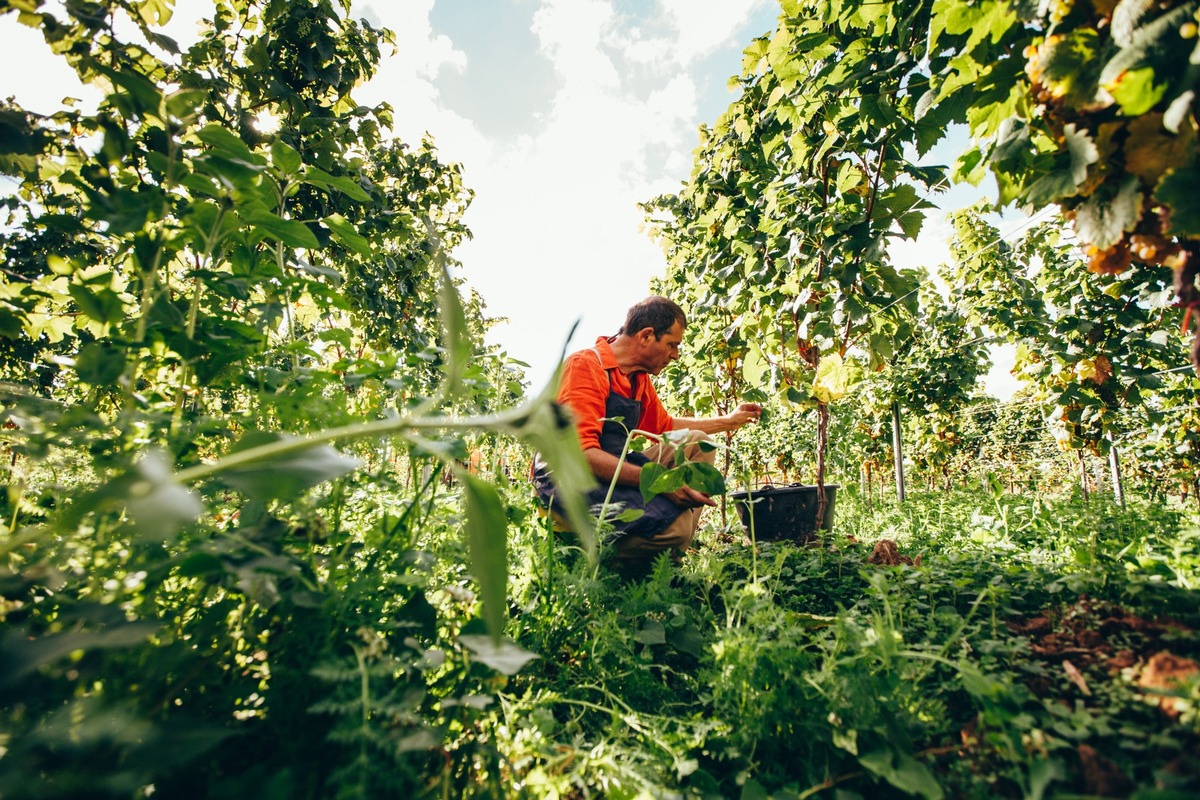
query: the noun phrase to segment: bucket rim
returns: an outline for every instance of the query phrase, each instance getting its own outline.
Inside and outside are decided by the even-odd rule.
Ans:
[[[732,498],[749,497],[752,493],[755,497],[773,494],[791,492],[795,490],[816,489],[818,484],[791,483],[786,485],[766,484],[750,490],[742,489],[729,492],[728,496]],[[826,483],[823,488],[836,490],[842,486],[838,483]]]

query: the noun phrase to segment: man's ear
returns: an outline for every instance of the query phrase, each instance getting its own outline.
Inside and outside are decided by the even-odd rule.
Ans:
[[[637,338],[640,343],[647,344],[648,342],[657,338],[653,327],[651,325],[640,330],[637,335]]]

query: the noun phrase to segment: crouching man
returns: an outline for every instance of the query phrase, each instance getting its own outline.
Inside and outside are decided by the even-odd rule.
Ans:
[[[701,449],[699,442],[711,434],[735,431],[760,417],[762,406],[745,402],[729,415],[709,418],[670,417],[660,401],[650,380],[677,358],[687,321],[683,309],[668,298],[652,296],[630,308],[620,334],[598,338],[594,346],[569,355],[565,360],[557,402],[573,410],[584,455],[598,485],[588,494],[588,505],[603,503],[615,473],[619,477],[610,502],[645,512],[632,521],[614,521],[616,556],[626,562],[651,559],[660,553],[680,554],[691,546],[704,507],[716,505],[710,496],[686,486],[670,493],[655,496],[646,504],[639,489],[642,466],[654,460],[669,466],[674,465],[674,445],[664,441],[639,452],[629,452],[624,462],[619,461],[629,430],[638,429],[658,436],[670,431],[689,431],[683,438],[687,459],[713,461],[714,451]],[[534,482],[540,500],[553,510],[555,488],[546,466],[537,458],[534,465]]]

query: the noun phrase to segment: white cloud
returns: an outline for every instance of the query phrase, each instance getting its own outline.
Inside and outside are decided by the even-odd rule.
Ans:
[[[470,121],[444,107],[440,102],[434,80],[445,70],[461,71],[467,68],[467,54],[457,48],[448,37],[434,33],[428,17],[435,0],[412,0],[402,3],[367,3],[355,6],[354,13],[365,17],[375,25],[389,29],[396,35],[395,52],[384,50],[382,62],[374,78],[354,93],[359,102],[371,104],[385,102],[393,106],[395,134],[403,141],[416,143],[427,133],[433,134],[442,155],[450,160],[465,160],[453,153],[467,153],[487,157],[489,145]]]
[[[434,4],[433,0],[411,0],[401,4],[384,3],[382,11],[375,8],[373,3],[365,3],[362,13],[369,19],[374,15],[395,35],[397,57],[389,60],[393,65],[401,62],[419,76],[426,79],[434,79],[444,69],[463,71],[467,67],[467,54],[455,47],[452,41],[446,36],[433,34],[429,18]]]
[[[16,21],[16,15],[8,14],[0,18],[0,74],[10,76],[0,96],[13,96],[18,104],[29,111],[49,115],[61,109],[63,99],[69,97],[85,101],[84,107],[93,107],[99,102],[100,94],[93,88],[84,86],[63,58],[52,53],[40,30],[28,27]]]
[[[638,20],[631,18],[623,25],[618,22],[607,43],[628,59],[639,64],[651,64],[660,67],[688,68],[720,49],[733,46],[739,51],[749,42],[749,37],[759,35],[765,31],[746,31],[747,24],[759,10],[775,5],[774,0],[746,0],[739,2],[724,0],[658,0],[651,15]]]
[[[409,0],[399,3],[359,0],[351,13],[396,33],[395,53],[386,53],[376,78],[354,93],[359,102],[392,104],[397,137],[412,144],[431,132],[443,159],[463,163],[465,184],[477,194],[465,220],[476,238],[459,249],[466,279],[483,295],[491,314],[512,320],[494,334],[511,354],[531,364],[530,377],[536,384],[548,378],[571,323],[583,317],[575,345],[589,343],[595,335],[615,332],[628,306],[649,292],[649,279],[665,269],[661,249],[640,231],[644,216],[636,204],[680,186],[690,172],[701,98],[695,66],[724,48],[730,74],[738,72],[740,50],[757,31],[744,31],[749,16],[771,4],[770,0],[662,0],[644,16],[623,16],[614,0],[539,0],[530,28],[551,75],[539,86],[551,95],[517,107],[530,108],[523,132],[490,139],[469,108],[452,109],[439,94],[439,79],[456,73],[469,76],[471,41],[455,41],[434,29],[431,18],[435,0]],[[0,19],[5,74],[50,77],[50,71],[25,60],[31,46],[6,47],[11,36],[38,37],[39,33]],[[171,33],[183,42],[194,35],[196,19],[211,14],[212,5],[201,0],[180,0]],[[38,88],[28,94],[56,104],[62,90]],[[533,90],[516,78],[510,84],[515,98]],[[450,0],[437,11],[470,14]],[[510,13],[528,12],[528,6],[512,2]]]
[[[665,11],[675,23],[676,33],[672,52],[677,63],[687,65],[707,56],[720,47],[734,45],[740,50],[750,43],[743,30],[755,11],[766,6],[775,4],[775,0],[748,0],[744,2],[730,2],[726,0],[660,0]],[[755,31],[750,34],[755,37],[766,31]]]
[[[664,62],[637,79],[650,90],[638,92],[614,61],[612,43],[624,36],[635,42],[640,34],[622,27],[609,2],[546,0],[534,15],[533,30],[556,73],[559,87],[546,114],[514,144],[496,151],[487,163],[466,163],[467,182],[479,193],[467,219],[476,238],[460,250],[466,276],[488,302],[490,312],[510,319],[496,334],[513,355],[533,365],[530,376],[536,385],[548,377],[563,340],[575,319],[583,318],[573,346],[589,345],[594,336],[616,332],[629,305],[647,295],[649,278],[665,269],[661,250],[640,231],[643,215],[637,204],[659,193],[676,189],[689,172],[695,141],[697,94],[695,79]]]
[[[614,18],[611,3],[604,0],[543,0],[541,7],[534,15],[532,30],[539,40],[542,51],[553,63],[555,69],[566,81],[573,97],[579,89],[592,87],[613,89],[619,85],[619,78],[612,62],[600,49],[606,31],[612,25]]]

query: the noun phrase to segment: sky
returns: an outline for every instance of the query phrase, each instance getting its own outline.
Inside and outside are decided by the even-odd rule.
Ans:
[[[579,326],[568,348],[589,347],[596,336],[616,333],[629,306],[648,295],[650,278],[665,273],[665,256],[645,231],[639,203],[679,189],[689,176],[700,124],[712,124],[735,97],[726,84],[741,71],[742,51],[755,37],[773,31],[780,7],[773,0],[356,0],[351,14],[396,33],[396,52],[386,56],[376,77],[354,94],[361,103],[389,102],[395,110],[395,135],[411,144],[430,134],[443,160],[462,163],[464,183],[476,193],[464,220],[474,237],[456,251],[465,281],[483,297],[488,315],[504,319],[489,336],[511,356],[529,365],[526,375],[535,391],[550,378],[574,324]],[[0,90],[34,111],[51,112],[64,95],[81,96],[70,70],[49,55],[40,34],[0,16],[0,74],[13,77]],[[920,239],[891,250],[897,266],[934,265],[948,260],[946,214],[932,211]],[[210,13],[211,2],[181,0],[168,33],[183,43],[195,37],[196,20]],[[986,387],[1001,399],[1012,393],[1011,352],[1001,351]],[[948,210],[970,203],[983,192],[963,187],[934,199]],[[951,163],[962,141],[939,147],[925,159]]]

